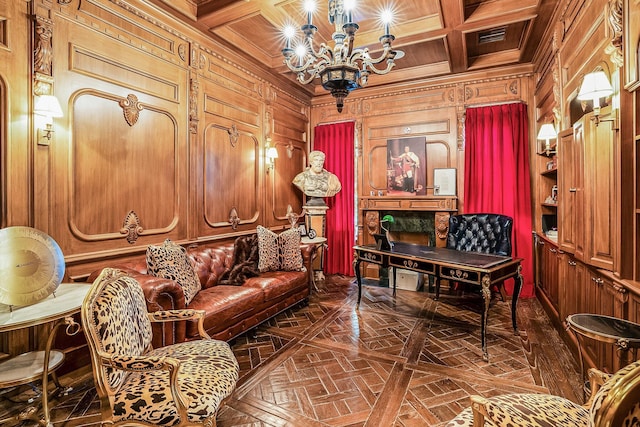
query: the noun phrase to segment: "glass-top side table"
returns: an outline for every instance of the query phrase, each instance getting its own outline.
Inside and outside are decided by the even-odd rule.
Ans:
[[[90,288],[90,284],[82,283],[62,283],[52,295],[34,304],[21,307],[11,307],[4,305],[0,305],[0,332],[6,332],[49,323],[53,323],[44,350],[28,352],[0,362],[0,388],[10,387],[31,382],[38,379],[42,380],[42,399],[43,419],[38,419],[37,410],[33,407],[26,408],[17,418],[22,419],[33,419],[46,426],[52,426],[48,404],[48,376],[51,375],[57,387],[61,387],[55,375],[56,369],[61,366],[64,361],[64,352],[51,349],[57,331],[60,326],[66,326],[65,331],[68,335],[76,335],[80,330],[80,326],[72,316],[80,312],[83,300]],[[1,424],[9,420],[0,420]]]
[[[640,325],[623,319],[603,315],[583,313],[568,315],[566,320],[567,328],[575,333],[587,338],[606,343],[614,344],[618,347],[620,366],[626,365],[627,361],[628,350],[634,348],[640,348]],[[578,339],[578,346],[581,374],[584,378],[584,359],[582,353],[582,341]]]
[[[640,347],[640,325],[626,320],[608,316],[592,314],[574,314],[567,317],[567,324],[573,330],[589,338],[603,342],[615,344],[622,350],[626,350],[630,348],[636,348]]]

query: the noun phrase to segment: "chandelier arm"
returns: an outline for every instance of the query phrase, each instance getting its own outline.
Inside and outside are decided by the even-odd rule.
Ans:
[[[311,64],[314,60],[314,58],[309,58],[304,64],[300,65],[295,65],[291,59],[288,59],[284,61],[287,66],[292,72],[297,73],[304,72]]]
[[[325,43],[321,43],[317,51],[314,49],[313,40],[310,36],[305,41],[307,46],[308,52],[314,59],[321,58],[327,58],[330,62],[333,55],[332,51]],[[326,55],[330,55],[329,59]]]
[[[360,54],[363,61],[370,64],[377,64],[382,62],[386,60],[393,59],[394,55],[394,51],[392,50],[391,46],[386,46],[381,54],[378,58],[371,58],[365,59],[365,53],[368,54],[368,50],[361,50]]]
[[[366,64],[363,67],[363,69],[367,69],[367,68],[376,74],[381,75],[389,73],[394,66],[395,66],[395,62],[391,61],[393,60],[388,60],[387,62],[387,66],[385,69],[381,70],[377,69],[372,63]]]
[[[297,80],[302,84],[307,84],[317,77],[317,74],[314,72],[309,71],[309,77],[305,79],[304,76],[305,75],[304,72],[299,72],[297,75]]]

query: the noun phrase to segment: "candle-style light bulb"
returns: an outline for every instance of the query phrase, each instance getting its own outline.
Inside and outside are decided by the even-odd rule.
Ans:
[[[304,4],[304,9],[307,13],[307,25],[311,26],[312,24],[312,15],[316,8],[316,5],[315,0],[306,0]]]
[[[393,15],[392,11],[387,9],[388,10],[384,10],[381,14],[381,19],[384,25],[384,35],[390,35],[390,23],[391,23],[393,19]]]
[[[348,24],[353,22],[353,12],[355,8],[355,0],[345,0],[344,5],[344,10],[345,10],[347,15],[346,16]]]
[[[286,42],[286,49],[290,49],[291,47],[291,39],[294,37],[295,33],[295,29],[292,25],[288,25],[284,28],[283,32]]]

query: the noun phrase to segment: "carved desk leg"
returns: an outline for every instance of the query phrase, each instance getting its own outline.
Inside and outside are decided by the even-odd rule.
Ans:
[[[491,291],[490,287],[491,281],[489,275],[484,275],[481,280],[481,284],[482,288],[481,290],[483,298],[483,308],[481,322],[481,336],[483,359],[484,361],[488,362],[488,354],[486,340],[486,333],[488,321],[488,313],[490,304],[491,296]]]
[[[512,323],[515,335],[518,336],[519,334],[516,317],[516,313],[517,303],[521,290],[523,283],[523,277],[521,273],[522,269],[522,265],[520,263],[517,268],[517,274],[514,279],[515,283],[513,292],[511,308],[512,314]]]
[[[361,262],[360,257],[359,258],[357,251],[354,258],[354,270],[356,275],[358,287],[358,294],[357,305],[359,306],[361,299],[362,284],[361,283],[361,275],[360,266]]]

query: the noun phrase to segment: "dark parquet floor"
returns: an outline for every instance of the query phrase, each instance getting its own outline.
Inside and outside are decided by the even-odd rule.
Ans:
[[[521,299],[518,305],[519,336],[514,336],[510,319],[510,303],[494,297],[491,304],[487,336],[490,362],[483,362],[480,346],[480,295],[472,292],[443,293],[437,302],[430,293],[399,290],[394,298],[390,289],[375,286],[375,281],[364,287],[362,302],[357,309],[357,287],[352,277],[331,276],[319,283],[308,304],[288,310],[248,334],[238,337],[232,343],[234,352],[240,364],[241,376],[234,394],[218,414],[218,426],[304,426],[354,426],[442,426],[469,404],[469,395],[476,394],[487,396],[518,392],[550,392],[578,402],[582,399],[579,368],[536,299]],[[62,377],[61,383],[75,387],[70,394],[54,399],[52,417],[54,426],[99,425],[99,407],[89,370]],[[0,416],[19,407],[5,399],[0,404]],[[35,424],[24,420],[23,426]]]

